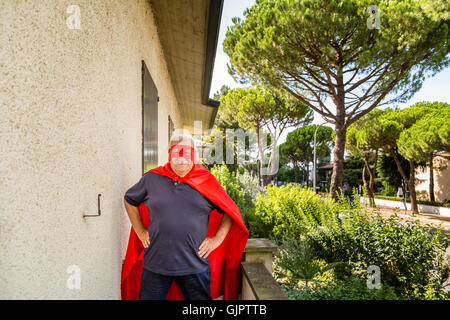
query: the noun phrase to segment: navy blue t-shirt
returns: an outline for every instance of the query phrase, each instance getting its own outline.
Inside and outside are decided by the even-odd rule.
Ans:
[[[188,184],[174,181],[169,177],[152,172],[148,172],[133,186],[126,192],[124,198],[130,205],[137,206],[144,202],[149,211],[149,226],[148,230],[150,241],[149,247],[145,249],[143,259],[143,267],[153,272],[166,275],[184,275],[204,272],[210,267],[208,258],[199,257],[198,251],[208,232],[210,212],[215,209],[220,213],[224,213],[220,208]]]

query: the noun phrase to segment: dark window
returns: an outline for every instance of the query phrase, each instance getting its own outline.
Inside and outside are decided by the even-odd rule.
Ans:
[[[174,130],[174,126],[173,121],[172,121],[170,116],[168,116],[168,141],[170,141],[171,136]]]
[[[149,170],[158,166],[158,104],[159,98],[157,89],[147,68],[144,61],[142,61],[142,133],[143,137],[142,146],[142,166],[143,172],[147,172]]]

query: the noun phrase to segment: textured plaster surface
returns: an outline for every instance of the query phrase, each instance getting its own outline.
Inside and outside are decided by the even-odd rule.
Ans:
[[[0,299],[120,299],[121,262],[125,254],[130,227],[123,203],[123,193],[141,177],[142,128],[141,123],[141,60],[145,61],[158,89],[159,97],[159,163],[163,164],[167,159],[167,117],[170,113],[176,127],[181,123],[177,104],[164,59],[150,6],[147,1],[107,0],[69,2],[65,1],[8,1],[0,1],[0,287]],[[71,3],[80,7],[81,29],[69,29],[65,21],[68,17],[67,8]],[[66,284],[71,275],[66,270],[71,264],[80,267],[81,289],[69,289]],[[97,194],[101,194],[101,217],[83,218],[84,214],[97,214]]]

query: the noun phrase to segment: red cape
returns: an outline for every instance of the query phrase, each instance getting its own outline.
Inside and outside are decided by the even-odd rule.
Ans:
[[[168,161],[164,166],[160,166],[147,172],[154,172],[188,184],[217,205],[233,219],[232,225],[222,244],[208,255],[211,268],[211,295],[213,299],[223,295],[223,300],[237,300],[241,289],[241,276],[240,267],[241,257],[247,241],[249,233],[242,219],[240,210],[216,179],[202,164],[196,163],[190,172],[185,177],[179,177],[172,171]],[[125,259],[122,271],[121,284],[121,295],[123,300],[137,300],[139,297],[140,283],[143,264],[143,257],[144,247],[131,226],[130,235]],[[207,237],[214,236],[223,216],[213,209],[210,215]],[[183,295],[175,280],[173,280],[166,298],[168,300],[184,300]],[[147,229],[149,224],[149,214],[148,209],[143,203],[138,206],[142,223]]]

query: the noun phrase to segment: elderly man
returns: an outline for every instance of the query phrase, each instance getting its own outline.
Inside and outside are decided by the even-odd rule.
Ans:
[[[248,232],[243,225],[239,210],[230,210],[230,199],[223,190],[217,190],[227,202],[222,202],[233,218],[218,205],[222,201],[211,193],[211,188],[203,181],[214,179],[210,173],[200,164],[196,163],[194,141],[190,135],[173,135],[170,142],[169,161],[165,166],[150,170],[140,180],[125,193],[124,200],[125,207],[135,233],[144,247],[142,272],[140,283],[139,299],[161,300],[166,298],[174,279],[186,300],[207,300],[212,299],[210,290],[211,286],[211,273],[208,255],[223,243],[235,219],[241,229],[241,236]],[[210,214],[213,210],[222,217],[216,233],[208,238]],[[148,208],[148,229],[144,226],[142,215],[138,209],[142,203]],[[216,181],[216,188],[221,189],[220,185]]]

